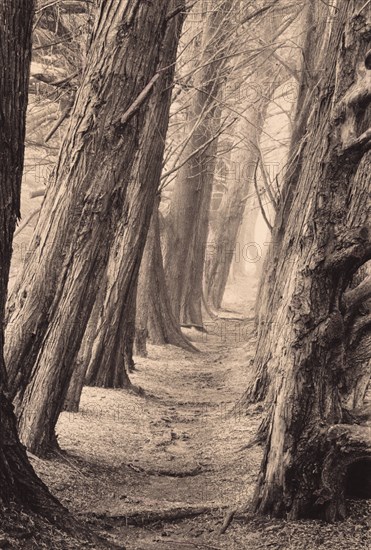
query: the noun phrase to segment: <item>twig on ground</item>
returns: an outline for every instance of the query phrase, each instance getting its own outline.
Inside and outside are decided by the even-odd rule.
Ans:
[[[233,519],[237,511],[236,509],[232,509],[234,510],[229,510],[225,517],[224,521],[220,529],[218,534],[220,535],[224,534],[227,530]]]

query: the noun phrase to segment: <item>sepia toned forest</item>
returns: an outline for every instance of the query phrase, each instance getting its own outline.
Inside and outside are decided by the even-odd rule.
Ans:
[[[21,549],[296,550],[367,550],[371,539],[371,0],[50,0],[2,0],[0,12],[0,548]]]

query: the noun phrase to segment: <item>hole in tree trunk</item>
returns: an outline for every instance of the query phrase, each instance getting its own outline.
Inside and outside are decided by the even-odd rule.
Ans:
[[[361,459],[349,465],[347,470],[346,479],[346,494],[347,498],[366,499],[371,499],[371,459]]]

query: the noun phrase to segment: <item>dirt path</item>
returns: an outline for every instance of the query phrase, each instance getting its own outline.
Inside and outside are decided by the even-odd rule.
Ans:
[[[61,446],[68,454],[49,462],[36,460],[35,465],[51,488],[64,503],[75,511],[109,517],[122,518],[134,512],[167,511],[179,508],[206,507],[215,508],[221,518],[225,512],[223,508],[234,502],[236,493],[241,491],[241,475],[251,477],[235,465],[238,450],[253,434],[253,424],[250,419],[228,414],[247,385],[249,353],[243,349],[252,334],[252,322],[220,319],[207,325],[208,333],[203,334],[193,330],[187,332],[201,352],[194,354],[172,347],[149,346],[149,358],[136,358],[136,371],[132,376],[132,382],[145,390],[145,396],[141,397],[124,391],[84,388],[80,413],[62,413],[57,429]],[[127,533],[114,533],[126,542],[128,548],[151,548],[150,541],[135,542],[140,546],[132,546],[127,542],[138,530],[130,527]]]

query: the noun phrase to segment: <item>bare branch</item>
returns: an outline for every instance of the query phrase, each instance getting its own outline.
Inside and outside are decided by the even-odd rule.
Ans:
[[[31,212],[27,218],[23,221],[14,233],[14,237],[16,237],[28,224],[40,211],[42,207],[38,207],[38,208]]]
[[[257,178],[257,171],[259,166],[260,160],[258,157],[254,174],[254,185],[256,193],[259,203],[260,209],[262,213],[265,222],[271,233],[273,231],[273,227],[270,223],[268,219],[262,203],[260,194],[258,189]]]

